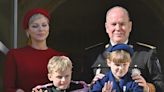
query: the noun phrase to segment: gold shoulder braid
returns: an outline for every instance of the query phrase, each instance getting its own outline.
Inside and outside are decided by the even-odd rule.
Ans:
[[[107,44],[106,43],[105,48],[107,48],[111,45]]]
[[[156,49],[156,47],[151,45],[139,42],[135,42],[139,45],[144,46],[152,49]]]

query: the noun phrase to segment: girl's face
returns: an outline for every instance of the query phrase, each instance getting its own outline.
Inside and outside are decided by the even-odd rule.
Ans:
[[[29,29],[27,31],[31,38],[32,42],[39,42],[46,41],[47,38],[49,34],[49,22],[47,18],[43,16],[41,17],[36,19],[30,24],[29,25]]]
[[[72,71],[71,69],[68,69],[62,72],[55,72],[54,70],[52,74],[48,74],[48,77],[50,81],[53,81],[54,86],[60,89],[64,89],[63,90],[68,88],[71,81],[71,77]]]
[[[119,79],[125,75],[128,71],[130,63],[131,62],[120,63],[108,62],[108,64],[110,67],[113,74],[115,78],[119,80]]]

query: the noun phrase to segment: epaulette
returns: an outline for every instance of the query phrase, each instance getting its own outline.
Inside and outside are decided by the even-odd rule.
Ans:
[[[109,43],[105,45],[105,48],[108,48],[110,46]]]
[[[105,43],[102,43],[104,42],[96,44],[95,44],[85,48],[85,50],[88,50],[99,46]]]
[[[136,42],[136,44],[147,47],[151,49],[156,49],[156,47],[151,45],[139,42]]]

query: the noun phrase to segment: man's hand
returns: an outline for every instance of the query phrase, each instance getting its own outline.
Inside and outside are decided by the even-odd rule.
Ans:
[[[94,84],[97,80],[102,79],[105,75],[101,73],[97,74],[96,74],[91,83],[92,84]]]
[[[138,85],[144,88],[144,92],[149,92],[149,86],[147,84],[146,80],[140,75],[139,75],[132,76],[132,79],[135,80],[136,83],[138,83]]]

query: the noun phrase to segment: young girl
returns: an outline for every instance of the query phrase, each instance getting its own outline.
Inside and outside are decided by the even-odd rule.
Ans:
[[[92,87],[91,92],[114,92],[112,91],[121,92],[143,92],[143,88],[139,86],[138,85],[131,77],[131,73],[129,72],[128,71],[131,60],[131,58],[133,54],[133,49],[129,46],[125,44],[117,44],[117,45],[110,47],[112,48],[107,49],[109,52],[107,58],[107,63],[111,70],[101,79],[97,81],[96,82]]]

